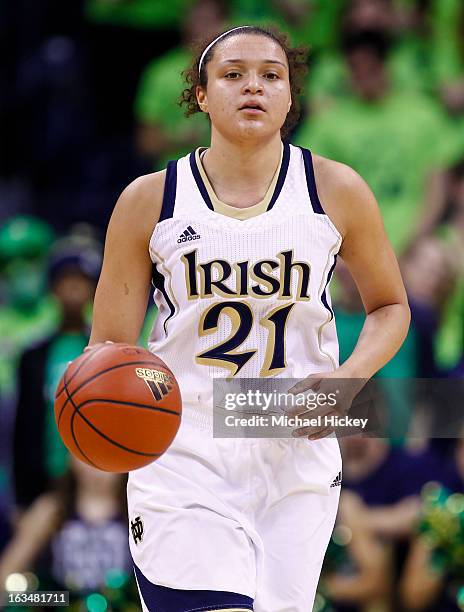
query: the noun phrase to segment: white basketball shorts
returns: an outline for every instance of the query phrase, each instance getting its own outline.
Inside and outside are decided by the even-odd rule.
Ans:
[[[341,454],[335,437],[314,441],[303,439],[213,439],[211,428],[199,426],[191,411],[185,409],[181,426],[172,445],[162,457],[148,466],[130,473],[128,485],[129,539],[134,563],[151,583],[175,589],[225,591],[246,595],[254,600],[253,609],[257,612],[311,612],[325,552],[334,526],[340,491]]]

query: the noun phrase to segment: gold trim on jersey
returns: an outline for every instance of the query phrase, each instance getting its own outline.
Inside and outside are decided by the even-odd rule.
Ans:
[[[332,256],[339,251],[342,240],[340,236],[336,242],[330,250],[326,264],[323,273],[321,283],[318,294],[320,300],[324,289],[324,285],[326,282],[326,276],[329,270],[332,263]],[[334,370],[338,369],[336,361],[333,356],[328,353],[322,349],[322,332],[324,328],[332,319],[332,315],[329,311],[328,314],[327,319],[323,322],[319,328],[317,333],[318,343],[318,347],[321,354],[326,357],[331,361]]]
[[[196,149],[195,154],[195,161],[202,180],[210,198],[215,212],[240,220],[245,220],[259,215],[266,212],[275,190],[281,167],[283,154],[283,146],[282,144],[279,163],[264,197],[260,202],[251,206],[244,208],[239,208],[222,202],[217,196],[210,182],[203,165],[201,159],[204,149]]]

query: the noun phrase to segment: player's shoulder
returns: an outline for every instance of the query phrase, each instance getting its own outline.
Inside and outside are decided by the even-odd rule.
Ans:
[[[369,189],[365,181],[353,168],[348,165],[319,155],[313,154],[313,161],[316,184],[319,191],[324,191],[329,197],[333,195],[343,195],[346,197],[357,195],[364,190]]]
[[[348,165],[313,153],[313,161],[315,180],[319,198],[326,213],[332,220],[343,236],[345,235],[349,225],[378,207],[374,196],[366,181],[353,168]]]
[[[126,186],[121,195],[118,202],[121,202],[123,206],[131,206],[133,211],[137,213],[137,210],[144,211],[146,207],[153,208],[161,208],[163,196],[165,179],[166,175],[166,170],[147,174],[138,177]]]
[[[162,207],[166,170],[160,171],[140,176],[127,185],[119,197],[113,212],[110,223],[112,227],[119,226],[129,235],[132,229],[137,234],[151,232],[158,221]],[[147,238],[143,234],[142,238]]]

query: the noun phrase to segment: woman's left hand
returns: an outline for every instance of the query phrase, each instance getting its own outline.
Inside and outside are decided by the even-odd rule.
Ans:
[[[328,417],[342,417],[347,416],[354,399],[365,384],[366,380],[347,377],[345,372],[340,368],[332,372],[312,374],[299,382],[290,389],[289,393],[296,395],[305,394],[306,400],[305,405],[294,406],[286,411],[289,416],[298,416],[304,419],[316,419],[321,416],[319,425],[296,428],[293,432],[293,437],[306,437],[311,440],[317,440],[325,437],[334,432],[335,426],[327,422]]]

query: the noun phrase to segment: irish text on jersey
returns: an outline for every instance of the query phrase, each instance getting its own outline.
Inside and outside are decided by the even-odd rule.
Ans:
[[[245,297],[268,298],[275,295],[280,299],[292,299],[296,301],[306,301],[310,300],[309,289],[309,284],[311,269],[308,262],[294,260],[294,254],[293,250],[280,251],[274,259],[265,259],[254,262],[247,260],[230,263],[223,259],[215,259],[204,263],[198,262],[198,249],[182,254],[181,259],[184,265],[187,292],[189,300],[219,296],[225,298],[241,298]],[[292,295],[292,272],[297,274],[298,282],[295,295]]]

